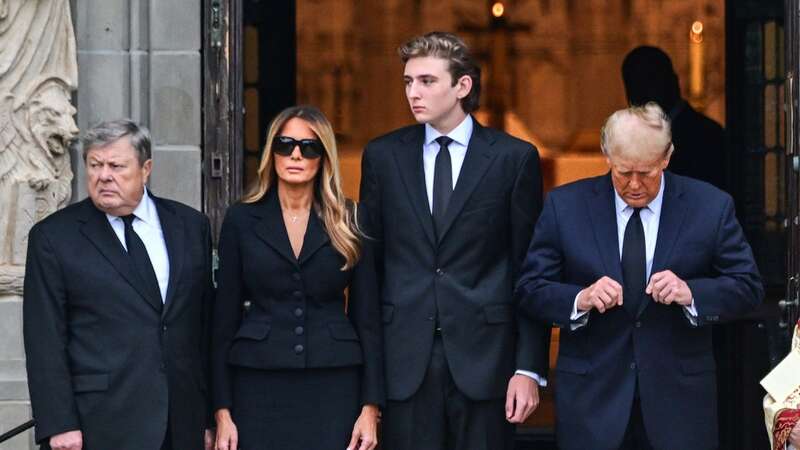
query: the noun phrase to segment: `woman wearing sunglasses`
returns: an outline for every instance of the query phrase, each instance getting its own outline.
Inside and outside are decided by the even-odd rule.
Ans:
[[[355,206],[347,203],[342,193],[335,140],[330,123],[317,108],[299,105],[282,111],[270,125],[256,183],[242,201],[230,207],[223,223],[219,245],[218,293],[213,315],[212,378],[217,435],[216,450],[321,449],[373,450],[377,443],[378,408],[384,400],[382,347],[378,295],[369,241],[360,235]]]

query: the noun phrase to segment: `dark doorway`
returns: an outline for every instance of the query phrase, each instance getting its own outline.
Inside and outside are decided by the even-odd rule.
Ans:
[[[269,123],[281,110],[296,103],[296,6],[295,1],[244,0],[243,17],[242,51],[244,131],[243,137],[244,167],[243,188],[246,189],[255,177]]]

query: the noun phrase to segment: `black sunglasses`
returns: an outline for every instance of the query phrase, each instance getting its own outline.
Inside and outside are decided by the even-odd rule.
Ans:
[[[299,146],[302,157],[308,159],[313,159],[321,157],[324,153],[324,146],[318,139],[307,139],[297,140],[293,138],[285,136],[279,136],[274,139],[272,146],[272,151],[277,154],[283,156],[290,156],[294,150],[295,146]]]

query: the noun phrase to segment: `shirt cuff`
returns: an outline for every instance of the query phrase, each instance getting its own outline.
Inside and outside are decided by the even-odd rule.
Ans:
[[[584,326],[588,323],[588,311],[578,311],[577,308],[578,299],[580,292],[576,296],[574,302],[572,312],[570,318],[570,330],[573,331],[580,328]]]
[[[698,318],[698,314],[695,303],[693,298],[691,304],[683,307],[684,313],[686,317],[692,326],[696,327],[698,324],[697,320]]]
[[[547,380],[544,378],[533,372],[524,370],[516,370],[514,375],[521,375],[526,376],[533,379],[541,387],[547,387]]]

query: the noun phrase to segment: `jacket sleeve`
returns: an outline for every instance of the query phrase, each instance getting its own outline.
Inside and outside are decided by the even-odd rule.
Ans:
[[[532,146],[516,175],[511,198],[511,251],[514,279],[518,279],[521,265],[542,208],[542,183],[538,151]],[[519,313],[519,305],[517,301],[516,308],[517,332],[516,369],[531,371],[542,377],[546,377],[549,366],[549,348],[551,327],[549,323],[545,323]]]
[[[207,217],[203,216],[202,220],[204,247],[206,251],[206,270],[203,282],[205,285],[202,299],[203,303],[202,343],[201,355],[203,355],[202,367],[204,372],[204,380],[211,380],[211,350],[212,322],[211,322],[215,297],[215,290],[213,282],[213,262],[212,243],[210,223]],[[206,428],[215,428],[213,403],[209,395],[206,416]]]
[[[563,254],[555,205],[552,195],[548,195],[541,215],[537,224],[531,244],[524,261],[516,290],[516,295],[521,311],[532,319],[562,327],[562,332],[570,330],[568,326],[575,298],[583,287],[563,282]]]
[[[382,326],[381,315],[381,305],[376,278],[373,243],[369,238],[361,238],[361,257],[354,269],[349,291],[348,315],[358,333],[363,353],[362,380],[362,405],[373,404],[381,406],[385,405],[385,387]],[[365,221],[366,212],[364,207],[358,209],[362,225]]]
[[[763,285],[750,247],[735,216],[732,199],[726,195],[717,229],[713,263],[711,276],[685,280],[693,295],[698,313],[698,325],[702,325],[732,319],[758,306],[764,298]]]
[[[68,431],[80,429],[81,425],[73,392],[67,352],[68,339],[67,314],[69,298],[60,261],[42,226],[34,226],[29,235],[23,303],[23,328],[29,389],[34,418],[36,422],[35,435],[36,441],[40,442],[53,435]]]
[[[213,306],[212,325],[211,364],[212,388],[212,397],[213,409],[230,408],[232,404],[231,375],[227,362],[228,353],[235,334],[239,327],[242,313],[242,296],[243,286],[242,279],[243,269],[240,250],[240,238],[233,207],[229,208],[222,225],[218,247],[219,257],[218,282],[216,298]]]

